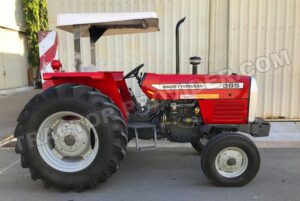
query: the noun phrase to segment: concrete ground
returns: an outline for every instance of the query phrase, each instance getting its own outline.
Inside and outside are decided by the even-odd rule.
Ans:
[[[200,156],[196,154],[192,148],[160,148],[153,151],[149,151],[137,152],[131,148],[127,153],[125,160],[121,163],[121,169],[103,184],[98,186],[96,189],[86,191],[82,193],[77,193],[72,191],[64,193],[59,192],[55,189],[46,190],[41,181],[32,181],[30,177],[28,169],[23,169],[20,167],[19,158],[11,149],[5,150],[0,150],[0,169],[2,169],[2,174],[0,174],[0,201],[6,201],[18,200],[27,201],[53,201],[87,201],[91,200],[106,201],[197,201],[201,200],[208,201],[220,200],[237,201],[250,201],[254,200],[269,201],[295,201],[299,200],[300,194],[299,188],[300,184],[300,162],[299,157],[300,153],[300,149],[261,149],[261,167],[259,173],[253,181],[244,187],[228,188],[217,187],[212,185],[206,178],[202,172],[200,165]]]
[[[202,172],[200,165],[200,156],[196,154],[189,144],[170,143],[166,141],[159,141],[159,147],[157,150],[138,152],[133,149],[134,142],[130,142],[130,147],[125,159],[121,164],[121,169],[105,183],[93,190],[89,190],[83,193],[69,192],[65,193],[61,193],[54,189],[44,189],[41,181],[32,181],[28,169],[22,169],[20,166],[19,155],[15,155],[13,148],[0,148],[0,201],[23,200],[21,201],[50,200],[77,201],[83,200],[126,201],[163,201],[234,200],[244,201],[245,200],[284,201],[288,200],[295,201],[299,200],[300,194],[299,188],[300,184],[300,162],[299,158],[300,152],[300,123],[295,123],[291,122],[283,123],[272,123],[270,136],[266,138],[255,138],[256,142],[261,149],[261,168],[256,178],[246,186],[238,188],[223,188],[213,186],[206,178]],[[38,90],[28,90],[10,95],[0,94],[0,139],[13,133],[18,114],[30,98],[35,94],[39,92]],[[151,140],[145,143],[150,144]]]
[[[39,90],[29,89],[31,90],[27,90],[11,94],[5,94],[0,92],[0,139],[9,135],[13,133],[16,126],[16,120],[19,114],[25,105],[35,94],[40,92],[40,90]]]

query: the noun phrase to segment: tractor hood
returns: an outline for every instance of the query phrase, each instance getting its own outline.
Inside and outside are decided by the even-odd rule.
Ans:
[[[198,75],[182,74],[178,75],[170,74],[163,74],[145,73],[140,84],[141,87],[144,92],[150,99],[167,100],[194,99],[249,99],[249,93],[251,78],[247,76],[233,75]]]
[[[103,34],[103,36],[108,35],[131,34],[135,33],[152,32],[159,31],[159,21],[157,17],[155,12],[131,12],[129,13],[124,12],[120,13],[72,13],[58,14],[57,19],[57,28],[73,33],[73,28],[77,25],[81,25],[81,32],[80,36],[85,37],[89,37],[89,28],[94,27],[106,30]]]
[[[161,74],[145,73],[140,84],[141,88],[149,99],[160,100],[169,100],[173,101],[186,100],[193,100],[198,101],[199,106],[202,113],[203,122],[206,124],[243,124],[254,121],[256,106],[256,94],[257,86],[254,77],[251,83],[251,77],[236,75],[199,75],[181,74],[177,75],[171,74]]]

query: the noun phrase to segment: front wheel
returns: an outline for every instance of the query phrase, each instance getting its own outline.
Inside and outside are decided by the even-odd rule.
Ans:
[[[210,140],[204,148],[201,159],[201,163],[202,169],[205,175],[215,184],[221,186],[242,186],[250,182],[256,175],[259,169],[260,165],[260,158],[258,150],[256,146],[250,139],[243,135],[234,133],[223,133],[216,136]]]

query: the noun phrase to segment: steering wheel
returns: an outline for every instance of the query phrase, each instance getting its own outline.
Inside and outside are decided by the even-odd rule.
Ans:
[[[126,79],[130,78],[135,77],[139,80],[139,79],[138,75],[140,70],[144,65],[145,64],[141,64],[135,68],[126,75],[125,75],[124,79]]]

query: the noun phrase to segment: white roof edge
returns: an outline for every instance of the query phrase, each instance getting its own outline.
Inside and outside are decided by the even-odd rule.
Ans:
[[[102,35],[130,34],[134,33],[159,31],[159,20],[155,12],[121,12],[119,13],[66,13],[57,15],[57,28],[70,32],[73,32],[73,25],[85,25],[87,26],[82,26],[81,31],[81,36],[90,36],[88,31],[91,26],[106,27],[107,31]],[[142,26],[132,26],[134,25],[144,25]]]
[[[112,22],[128,20],[134,20],[152,18],[157,18],[158,20],[156,13],[154,12],[121,12],[117,13],[68,13],[58,14],[57,17],[57,26],[61,27],[62,26],[73,25],[90,24],[94,24]]]

